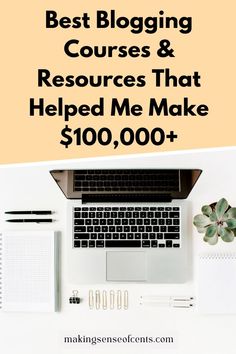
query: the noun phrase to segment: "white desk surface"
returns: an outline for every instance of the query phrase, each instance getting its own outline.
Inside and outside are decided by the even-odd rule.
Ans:
[[[143,285],[89,285],[69,284],[66,269],[66,245],[69,235],[65,235],[66,223],[66,199],[48,172],[52,169],[75,168],[151,168],[199,168],[204,171],[189,197],[191,211],[190,215],[194,215],[199,212],[203,204],[216,201],[222,197],[227,198],[232,205],[236,206],[236,148],[213,150],[145,155],[122,157],[89,159],[37,164],[0,166],[0,230],[9,229],[53,229],[61,232],[61,312],[49,314],[39,313],[8,313],[0,312],[0,351],[5,354],[16,354],[82,353],[86,352],[101,353],[140,353],[152,352],[182,354],[197,354],[201,353],[212,354],[235,354],[235,339],[236,315],[201,315],[194,309],[182,309],[147,307],[141,308],[139,304],[139,297],[146,294],[183,295],[195,295],[196,279],[194,272],[191,281],[185,284],[175,285]],[[78,334],[92,336],[117,336],[130,334],[134,335],[173,336],[176,342],[175,346],[141,345],[108,345],[104,344],[90,345],[75,344],[71,345],[63,344],[63,337],[67,335],[74,336]],[[125,311],[111,310],[88,310],[88,289],[113,289],[128,289],[130,302],[129,309]],[[55,217],[57,221],[51,225],[15,225],[4,222],[5,217],[4,210],[18,210],[48,209],[56,211]],[[210,246],[202,241],[202,236],[195,231],[192,225],[192,220],[189,221],[192,243],[192,261],[194,266],[199,251],[213,252],[218,251],[236,251],[236,241],[228,244],[221,242],[216,246]],[[78,305],[69,305],[68,299],[73,289],[78,289],[83,302]]]

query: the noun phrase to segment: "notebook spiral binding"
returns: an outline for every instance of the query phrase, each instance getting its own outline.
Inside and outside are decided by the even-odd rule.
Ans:
[[[199,257],[200,259],[207,260],[225,260],[236,259],[236,253],[231,253],[225,252],[227,253],[214,253],[200,254]]]

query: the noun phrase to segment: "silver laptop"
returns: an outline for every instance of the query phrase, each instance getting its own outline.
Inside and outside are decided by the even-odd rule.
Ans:
[[[50,172],[68,200],[67,230],[69,273],[71,282],[76,283],[134,282],[153,283],[183,283],[188,279],[189,271],[188,253],[189,225],[189,219],[187,203],[186,199],[201,174],[201,170],[157,169],[112,169],[82,170],[56,170]]]

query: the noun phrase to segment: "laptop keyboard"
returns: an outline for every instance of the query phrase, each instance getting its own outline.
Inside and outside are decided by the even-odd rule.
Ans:
[[[172,207],[129,207],[75,207],[73,211],[74,245],[75,248],[128,248],[132,247],[137,248],[180,248],[180,207],[170,206]]]

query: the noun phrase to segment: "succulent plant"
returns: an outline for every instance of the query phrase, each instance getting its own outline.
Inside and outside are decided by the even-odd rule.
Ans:
[[[211,245],[215,245],[218,241],[219,237],[226,242],[232,242],[236,236],[236,207],[230,207],[226,199],[222,198],[216,203],[209,205],[204,205],[201,210],[203,214],[199,214],[194,217],[193,223],[196,227],[199,233],[205,233],[203,240]]]

